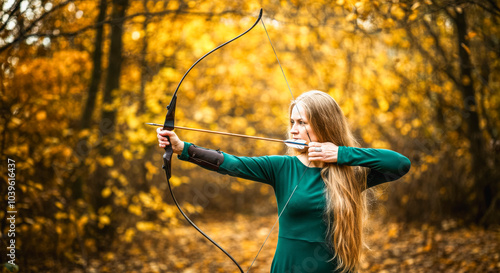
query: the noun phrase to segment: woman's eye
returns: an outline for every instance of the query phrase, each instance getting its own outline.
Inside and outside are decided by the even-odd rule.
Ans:
[[[306,125],[306,123],[305,122],[300,120],[296,122],[297,121],[291,120],[290,123],[292,125],[296,123],[300,125]]]

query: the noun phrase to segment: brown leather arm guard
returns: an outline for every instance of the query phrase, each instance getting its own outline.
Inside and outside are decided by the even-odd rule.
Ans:
[[[188,149],[189,158],[188,161],[196,164],[204,168],[215,171],[219,171],[219,166],[223,163],[224,159],[222,152],[195,146],[196,145],[191,145]]]

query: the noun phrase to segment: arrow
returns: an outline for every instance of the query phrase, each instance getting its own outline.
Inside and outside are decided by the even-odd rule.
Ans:
[[[193,128],[178,126],[174,126],[175,130],[176,129],[201,132],[206,133],[223,135],[239,137],[267,141],[284,143],[288,146],[293,148],[302,149],[303,149],[308,146],[305,140],[297,140],[293,139],[285,140],[276,139],[263,137],[251,136],[241,134],[237,134],[225,132],[215,131],[210,130]],[[148,125],[162,127],[164,126],[162,124],[152,123],[145,123]]]

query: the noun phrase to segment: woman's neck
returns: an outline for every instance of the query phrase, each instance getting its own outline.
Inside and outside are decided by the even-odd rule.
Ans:
[[[325,165],[324,164],[323,162],[313,161],[315,162],[309,161],[307,154],[300,154],[296,156],[298,157],[297,158],[306,166],[314,168],[321,168]]]

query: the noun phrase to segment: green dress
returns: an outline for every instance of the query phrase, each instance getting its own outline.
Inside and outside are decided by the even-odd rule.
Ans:
[[[274,188],[278,206],[278,212],[282,212],[284,207],[296,185],[300,183],[280,218],[279,234],[277,247],[271,269],[271,273],[335,272],[336,266],[335,261],[328,262],[334,255],[325,242],[327,226],[324,221],[323,214],[326,202],[324,195],[325,186],[321,177],[321,168],[306,167],[296,156],[280,156],[240,157],[224,153],[224,161],[220,166],[219,173],[243,178],[268,184]],[[370,168],[367,180],[367,188],[386,182],[396,180],[408,172],[411,164],[408,158],[391,150],[347,147],[339,147],[337,165],[361,166]],[[187,150],[191,143],[185,143],[184,150],[178,159],[185,160],[190,159]]]

